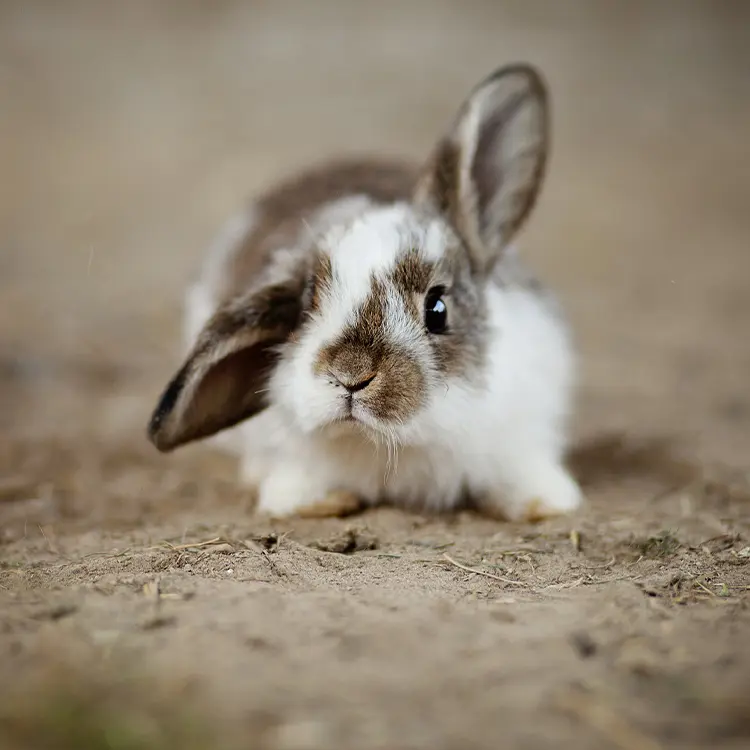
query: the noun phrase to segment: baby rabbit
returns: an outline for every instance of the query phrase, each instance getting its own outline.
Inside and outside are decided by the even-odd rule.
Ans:
[[[362,504],[389,502],[437,510],[450,509],[465,501],[497,517],[531,520],[575,510],[583,500],[579,487],[562,464],[575,363],[567,329],[552,297],[520,266],[510,243],[533,207],[543,179],[548,148],[549,119],[546,86],[535,68],[521,64],[500,68],[474,88],[422,167],[386,160],[346,160],[311,169],[261,195],[243,217],[231,221],[208,254],[200,279],[188,292],[186,310],[187,357],[161,397],[148,428],[150,440],[162,453],[207,436],[241,456],[241,476],[258,489],[258,509],[274,516],[343,514]]]

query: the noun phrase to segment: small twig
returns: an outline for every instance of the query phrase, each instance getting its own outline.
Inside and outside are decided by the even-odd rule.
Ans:
[[[274,573],[278,575],[284,575],[278,568],[273,560],[272,560],[268,550],[254,540],[245,540],[241,542],[246,548],[262,557]],[[277,538],[275,543],[277,548],[283,539],[287,537],[290,532],[286,532],[285,534]]]
[[[165,540],[162,544],[167,546],[172,551],[176,551],[196,548],[200,548],[220,543],[222,542],[222,537],[218,537],[201,542],[190,543],[175,545]]]
[[[80,558],[83,560],[95,558],[119,558],[131,553],[134,551],[130,548],[125,548],[127,549],[117,552],[104,552],[104,551],[88,553]]]
[[[614,565],[616,561],[616,557],[613,556],[609,562],[603,564],[587,565],[579,564],[579,568],[580,567],[586,570],[594,570],[609,569]]]
[[[590,585],[609,584],[607,583],[626,581],[635,583],[640,580],[644,576],[616,576],[611,578],[601,579],[597,580],[589,576],[589,581]]]
[[[715,597],[716,596],[715,592],[712,591],[706,586],[701,582],[695,579],[694,583],[701,589],[711,597]]]
[[[442,551],[446,549],[455,545],[455,542],[451,541],[435,545],[434,546],[433,548],[437,551]]]
[[[467,566],[455,560],[446,553],[442,554],[446,561],[455,566],[467,572],[486,577],[509,584],[524,587],[528,587],[527,583],[510,579],[504,577]]]
[[[45,532],[45,528],[39,525],[39,529],[49,549],[52,554],[59,554],[59,550],[56,546],[50,539]],[[51,527],[50,532],[52,533]]]
[[[158,601],[161,596],[160,582],[158,578],[143,584],[142,591],[145,597],[154,601]]]
[[[531,574],[535,576],[536,568],[530,555],[526,554],[520,554],[516,556],[516,560],[522,560],[528,565],[531,570]]]
[[[514,548],[509,548],[498,550],[493,550],[494,554],[501,556],[519,556],[526,553],[541,554],[549,554],[549,550],[541,549],[532,545],[520,545]]]
[[[581,585],[585,582],[586,578],[584,577],[580,577],[572,581],[562,582],[548,585],[543,588],[547,589],[562,590],[564,589],[575,588]]]
[[[581,552],[581,536],[578,530],[574,529],[570,533],[569,537],[573,547],[576,552]]]

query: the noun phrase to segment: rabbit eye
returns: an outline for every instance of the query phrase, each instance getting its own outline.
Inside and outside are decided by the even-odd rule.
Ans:
[[[437,286],[430,289],[425,299],[425,324],[428,331],[433,334],[441,334],[446,332],[447,328],[447,307],[443,297],[446,289],[442,286]]]

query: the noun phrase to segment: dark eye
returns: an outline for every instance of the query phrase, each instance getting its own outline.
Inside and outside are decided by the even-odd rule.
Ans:
[[[441,334],[446,332],[447,328],[447,307],[443,297],[446,289],[442,286],[437,286],[430,289],[425,299],[425,324],[429,332],[433,334]]]

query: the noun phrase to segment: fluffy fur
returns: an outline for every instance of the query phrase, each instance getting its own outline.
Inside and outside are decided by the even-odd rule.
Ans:
[[[574,373],[574,360],[568,332],[554,300],[522,268],[508,243],[532,207],[543,175],[547,148],[547,96],[538,73],[525,65],[498,70],[472,92],[453,125],[420,172],[347,164],[308,174],[261,197],[245,216],[232,220],[218,238],[186,300],[187,360],[162,397],[150,425],[151,440],[163,451],[215,433],[218,444],[241,455],[241,479],[259,488],[259,510],[278,516],[306,511],[334,493],[346,492],[369,504],[385,501],[446,511],[469,499],[487,512],[511,518],[535,518],[572,511],[581,503],[581,492],[562,464]],[[447,308],[447,330],[434,332],[426,325],[425,301],[436,292]],[[252,268],[244,279],[236,269]],[[294,196],[284,211],[284,196]]]

